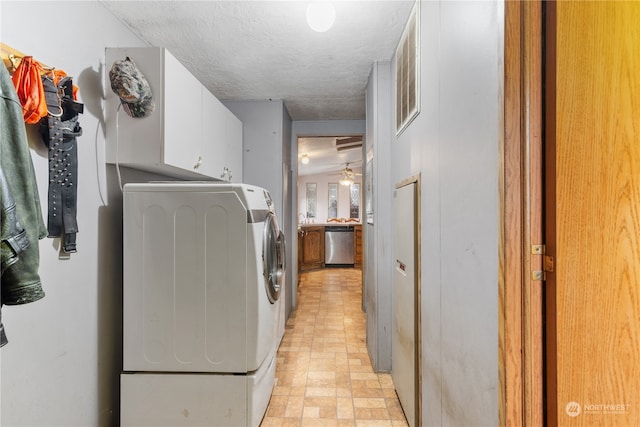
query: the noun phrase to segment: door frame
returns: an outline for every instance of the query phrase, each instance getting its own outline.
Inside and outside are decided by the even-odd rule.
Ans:
[[[414,319],[415,331],[414,339],[415,341],[415,358],[416,370],[414,374],[415,388],[415,426],[422,426],[422,377],[423,373],[422,362],[422,315],[421,311],[422,291],[422,283],[421,279],[422,275],[421,256],[421,173],[409,177],[397,183],[394,187],[396,190],[409,185],[415,185],[414,201],[415,231],[416,236],[415,247],[415,257],[414,261],[415,267],[415,298],[414,305],[415,315]]]
[[[533,246],[543,244],[543,95],[543,5],[541,0],[523,2],[506,0],[505,5],[504,76],[504,118],[501,151],[500,191],[502,208],[500,221],[502,236],[500,240],[499,312],[499,425],[504,426],[544,426],[544,386],[543,281],[533,276],[533,271],[542,271],[542,254],[535,251]]]

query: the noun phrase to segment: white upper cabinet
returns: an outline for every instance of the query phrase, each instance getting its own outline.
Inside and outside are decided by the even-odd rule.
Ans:
[[[226,115],[226,159],[229,171],[232,176],[229,181],[236,182],[242,182],[243,162],[243,124],[231,111],[227,110]]]
[[[228,180],[224,173],[227,166],[226,151],[226,118],[227,108],[217,99],[207,91],[203,91],[202,96],[203,128],[202,126],[203,135],[201,147],[202,158],[201,173],[221,179]]]
[[[162,100],[157,100],[156,109],[162,101],[164,116],[164,122],[162,138],[163,142],[158,148],[162,149],[162,161],[169,166],[195,172],[200,172],[197,167],[198,159],[201,154],[200,145],[203,140],[202,126],[204,125],[202,118],[201,98],[203,90],[201,83],[192,75],[171,55],[165,51],[164,60],[164,96]]]
[[[121,165],[183,179],[212,179],[237,182],[242,182],[242,123],[183,66],[170,52],[163,48],[106,48],[107,75],[114,61],[129,57],[144,75],[151,88],[156,109],[146,118],[130,118],[122,108],[118,109],[121,101],[111,89],[110,80],[106,82],[107,88],[105,113],[106,127],[106,158],[108,163]]]

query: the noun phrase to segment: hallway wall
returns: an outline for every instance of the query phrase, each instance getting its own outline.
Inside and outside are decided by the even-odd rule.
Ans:
[[[366,163],[371,163],[369,174],[373,170],[372,177],[365,176],[364,194],[367,194],[366,185],[371,182],[373,196],[370,202],[372,213],[370,220],[365,220],[364,230],[365,258],[363,276],[364,293],[363,300],[367,318],[367,345],[373,367],[376,371],[387,372],[391,370],[392,291],[391,287],[392,279],[392,248],[391,211],[393,206],[390,202],[393,186],[391,179],[391,160],[392,131],[391,64],[387,61],[373,64],[367,87],[367,132],[365,140]]]
[[[397,140],[397,150],[393,151],[393,183],[420,171],[422,178],[422,235],[421,239],[422,291],[423,409],[425,425],[498,425],[498,277],[499,211],[498,188],[502,101],[503,4],[497,1],[469,2],[421,2],[421,88],[422,110],[419,117]]]
[[[65,259],[58,258],[58,241],[46,238],[40,241],[40,274],[46,296],[41,300],[27,305],[2,307],[2,318],[10,341],[1,351],[1,384],[0,423],[3,427],[20,426],[112,426],[118,423],[119,373],[121,369],[121,299],[122,245],[121,196],[113,168],[104,164],[104,120],[102,104],[105,77],[104,50],[106,46],[145,46],[97,2],[41,2],[1,1],[0,36],[2,42],[46,64],[66,71],[79,87],[79,100],[84,103],[84,113],[78,117],[84,133],[78,139],[78,252]],[[48,167],[47,152],[34,136],[31,141],[36,149],[32,153],[42,207],[47,210]],[[125,172],[125,180],[146,179],[143,174]]]
[[[279,225],[285,236],[287,248],[286,265],[291,267],[293,261],[291,247],[296,237],[291,232],[295,210],[293,210],[290,187],[295,186],[291,181],[292,172],[291,165],[291,119],[283,101],[278,99],[275,100],[225,101],[224,103],[243,123],[243,182],[261,187],[268,190],[273,200]],[[285,276],[284,296],[285,306],[285,319],[289,316],[293,308],[293,280],[294,274],[292,268],[288,267]]]
[[[422,1],[420,5],[420,84],[421,112],[398,138],[391,130],[391,162],[387,170],[383,160],[373,174],[390,173],[392,187],[409,176],[421,175],[421,247],[422,389],[423,425],[498,425],[498,326],[499,162],[502,116],[504,14],[503,3],[499,1]],[[391,265],[392,256],[368,245],[364,264]],[[395,59],[391,59],[391,90],[390,127],[395,130]],[[388,321],[390,308],[379,304],[367,307],[367,314],[374,312],[379,323]],[[375,195],[381,203],[390,203],[394,194],[392,189],[377,189]],[[376,283],[366,279],[367,286],[372,282],[379,292],[389,292],[390,282],[382,282],[378,276]],[[378,335],[367,340],[387,340],[392,328],[385,331],[378,325]],[[373,227],[386,227],[379,220]],[[380,84],[374,78],[369,84]],[[374,145],[374,156],[380,156]]]

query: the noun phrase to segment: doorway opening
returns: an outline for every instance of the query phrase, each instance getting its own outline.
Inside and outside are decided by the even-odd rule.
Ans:
[[[362,194],[363,135],[350,135],[348,136],[298,136],[298,161],[296,214],[297,228],[297,273],[324,268],[339,267],[362,268]]]
[[[327,224],[333,222],[361,222],[361,194],[353,189],[360,189],[362,178],[363,150],[363,135],[357,136],[311,136],[298,138],[298,174],[297,178],[298,190],[298,201],[297,206],[298,224],[317,223]]]

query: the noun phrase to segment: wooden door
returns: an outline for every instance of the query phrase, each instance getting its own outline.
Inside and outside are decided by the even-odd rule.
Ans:
[[[547,4],[546,89],[546,214],[545,222],[547,254],[553,257],[554,271],[547,274],[546,292],[547,348],[547,420],[549,426],[640,426],[640,2],[561,2]]]

